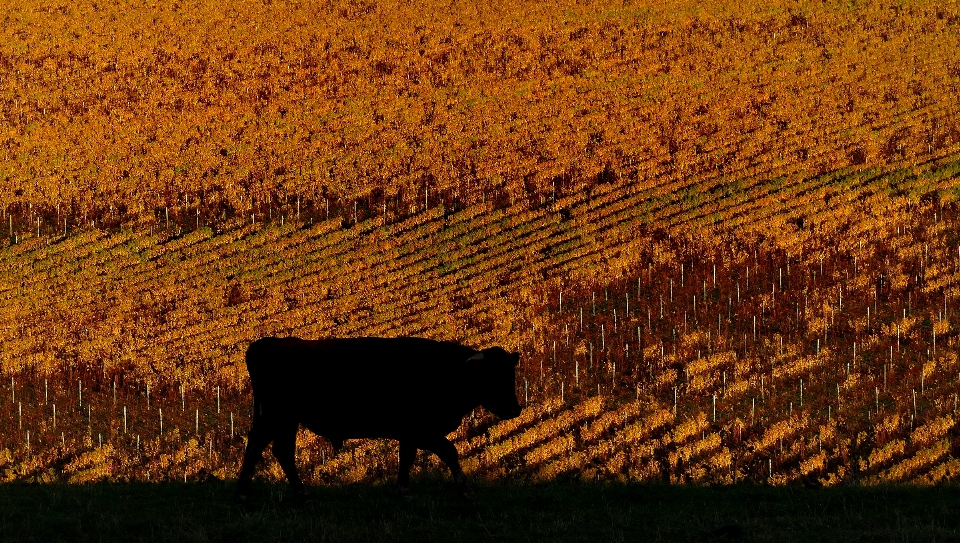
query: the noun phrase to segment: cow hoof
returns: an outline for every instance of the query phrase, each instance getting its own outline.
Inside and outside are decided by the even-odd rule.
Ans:
[[[292,504],[296,506],[301,506],[306,505],[312,502],[312,498],[306,491],[302,490],[293,493],[292,498]]]
[[[246,493],[241,493],[236,495],[235,502],[240,506],[243,511],[248,513],[253,511],[253,506],[251,501]]]

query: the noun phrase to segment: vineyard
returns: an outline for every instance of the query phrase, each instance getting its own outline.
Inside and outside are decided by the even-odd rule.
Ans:
[[[956,8],[923,2],[845,7],[796,1],[752,11],[736,6],[705,8],[674,0],[652,7],[591,5],[431,9],[436,18],[409,26],[412,7],[350,3],[300,6],[282,15],[268,4],[223,14],[201,4],[156,14],[158,24],[145,31],[94,6],[18,8],[0,51],[0,111],[6,136],[0,151],[0,210],[9,235],[0,252],[0,481],[224,480],[236,477],[250,421],[251,396],[242,354],[251,340],[267,335],[325,336],[416,335],[520,351],[521,417],[502,422],[477,409],[453,436],[467,473],[481,479],[565,479],[828,485],[904,481],[927,484],[956,481],[960,470],[958,326],[960,298],[960,72]],[[325,440],[303,432],[298,449],[300,471],[311,484],[390,481],[398,469],[396,442],[353,440],[337,455]],[[346,22],[337,28],[299,21],[319,11]],[[440,471],[436,458],[423,454],[413,472]],[[261,475],[279,481],[283,473],[271,458]],[[205,42],[182,37],[202,24]],[[44,31],[24,30],[37,14]]]

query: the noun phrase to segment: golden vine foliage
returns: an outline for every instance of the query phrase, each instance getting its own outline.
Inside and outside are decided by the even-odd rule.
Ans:
[[[203,0],[149,6],[39,0],[7,3],[0,38],[0,205],[22,231],[71,229],[95,221],[112,226],[170,220],[185,228],[231,216],[307,213],[323,217],[331,201],[342,216],[406,215],[436,202],[528,201],[533,203],[614,177],[630,176],[674,190],[666,180],[692,187],[691,198],[732,176],[760,178],[821,173],[851,166],[863,170],[903,159],[921,162],[960,146],[957,105],[960,49],[957,6],[929,0],[908,3],[781,0],[763,5],[729,2],[709,4],[679,0],[640,5],[605,2],[504,2],[474,6],[428,0],[412,2],[314,1],[295,3],[245,2],[228,6]]]

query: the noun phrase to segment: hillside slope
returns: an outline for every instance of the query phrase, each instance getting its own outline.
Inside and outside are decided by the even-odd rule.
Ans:
[[[960,139],[957,110],[960,13],[941,2],[776,2],[767,6],[676,1],[645,7],[617,3],[492,5],[473,10],[429,3],[307,2],[289,9],[270,3],[221,12],[206,3],[121,10],[89,3],[58,7],[39,2],[12,6],[0,45],[0,183],[0,217],[10,238],[0,246],[0,370],[6,391],[0,404],[0,468],[3,480],[192,479],[234,476],[249,422],[250,393],[242,354],[251,340],[267,335],[417,335],[521,352],[519,392],[528,406],[521,418],[501,423],[475,412],[454,437],[468,471],[480,477],[660,479],[677,482],[947,481],[957,479],[957,326]],[[303,433],[300,459],[310,482],[376,481],[395,470],[395,443],[357,440],[336,458],[325,441]]]
[[[4,374],[11,376],[11,403],[4,403],[8,477],[188,477],[208,472],[231,476],[240,455],[250,401],[242,354],[250,340],[266,335],[421,335],[521,350],[525,416],[496,426],[480,412],[456,436],[469,472],[548,477],[569,473],[705,481],[814,479],[828,484],[858,474],[881,478],[952,477],[957,381],[954,312],[960,254],[956,205],[939,200],[956,184],[953,157],[939,162],[867,175],[847,172],[775,185],[780,206],[761,203],[767,183],[717,196],[711,205],[643,188],[628,178],[537,207],[433,209],[398,223],[291,222],[208,227],[173,236],[141,230],[29,238],[3,249]],[[320,480],[367,479],[394,469],[390,443],[356,442],[347,454],[328,461],[327,444],[305,434],[301,454]]]

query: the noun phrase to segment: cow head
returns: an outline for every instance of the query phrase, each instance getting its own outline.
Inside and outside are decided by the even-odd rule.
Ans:
[[[501,419],[510,419],[519,416],[521,408],[515,394],[515,373],[517,364],[519,360],[519,354],[508,352],[498,346],[484,350],[470,357],[467,362],[474,364],[475,371],[471,372],[477,384],[481,406]]]

